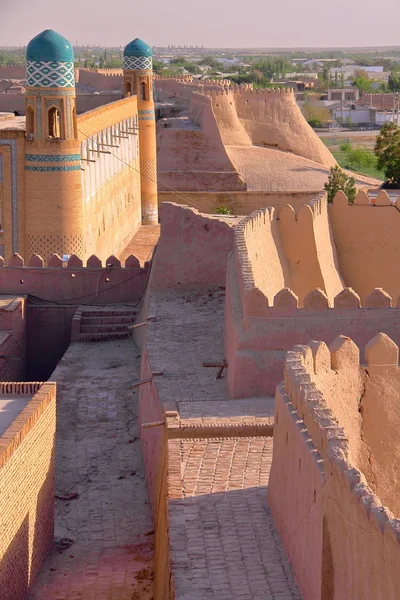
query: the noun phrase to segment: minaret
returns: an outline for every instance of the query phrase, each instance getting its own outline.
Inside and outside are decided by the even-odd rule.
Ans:
[[[34,253],[40,254],[45,260],[52,254],[66,255],[76,254],[83,258],[85,253],[83,235],[83,206],[82,202],[80,148],[77,129],[74,66],[74,55],[72,45],[63,37],[52,30],[46,30],[37,36],[28,44],[27,52],[25,184],[25,253],[27,259]]]
[[[141,180],[142,224],[153,224],[158,223],[157,165],[156,146],[156,129],[154,105],[153,90],[152,49],[145,43],[137,38],[125,47],[124,54],[124,96],[137,95],[138,103],[139,137],[139,145]]]

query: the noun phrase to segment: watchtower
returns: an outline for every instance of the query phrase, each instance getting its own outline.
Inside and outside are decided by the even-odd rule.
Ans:
[[[53,30],[46,30],[38,35],[28,44],[26,57],[27,61],[25,171],[25,211],[26,255],[39,254],[45,259],[54,253],[84,256],[82,191],[81,190],[81,167],[76,114],[76,103],[73,47],[67,40]]]
[[[142,224],[153,224],[158,223],[157,165],[156,146],[156,130],[153,89],[152,49],[144,42],[137,38],[126,46],[124,53],[124,96],[137,95],[138,103],[139,137],[140,168],[141,174],[141,190]]]

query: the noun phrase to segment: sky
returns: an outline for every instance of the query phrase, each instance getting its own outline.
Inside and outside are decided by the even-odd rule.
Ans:
[[[138,36],[153,46],[182,45],[202,45],[208,47],[262,47],[266,48],[313,47],[344,47],[400,46],[400,0],[336,0],[332,2],[325,0],[211,0],[154,0],[141,2],[137,0],[70,0],[64,2],[58,0],[0,0],[0,45],[25,45],[33,37],[44,29],[54,29],[69,39],[72,43],[114,46],[124,45]]]

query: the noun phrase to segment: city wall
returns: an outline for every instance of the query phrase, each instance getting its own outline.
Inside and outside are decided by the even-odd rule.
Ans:
[[[206,192],[194,192],[192,191],[180,193],[173,192],[161,189],[158,194],[159,202],[159,207],[164,202],[172,202],[191,206],[203,213],[215,214],[218,207],[226,207],[232,215],[248,215],[256,210],[269,206],[273,206],[278,218],[282,208],[287,204],[292,205],[297,212],[302,205],[306,204],[315,198],[319,193],[319,191],[309,192],[272,192],[265,191],[261,192],[250,191]]]
[[[77,114],[81,114],[116,101],[122,99],[122,92],[119,94],[112,91],[104,92],[96,94],[92,93],[80,93],[78,90],[76,98],[76,102]],[[13,113],[17,111],[19,115],[24,116],[26,113],[26,104],[25,95],[22,93],[0,93],[0,112],[8,112]]]
[[[76,83],[90,87],[92,87],[99,91],[122,91],[123,87],[123,69],[92,69],[78,68],[76,75]]]
[[[93,254],[103,257],[117,253],[126,246],[141,224],[141,208],[140,175],[137,122],[137,97],[132,97],[102,107],[79,116],[77,122],[83,165],[82,178],[86,251],[86,258]]]
[[[400,248],[398,242],[400,235],[400,223],[399,200],[394,206],[390,201],[386,192],[382,190],[373,205],[365,192],[359,192],[356,197],[354,205],[349,205],[347,199],[343,193],[339,192],[334,200],[333,205],[329,207],[329,217],[336,247],[340,272],[346,285],[356,290],[363,301],[374,287],[383,287],[395,300],[400,294]]]
[[[354,218],[352,222],[347,218],[342,229],[333,223],[335,217],[339,225],[338,206],[345,211],[369,211],[367,217],[382,214],[388,229],[395,229],[385,218],[397,211],[395,207],[349,206],[338,197],[329,209],[339,255],[342,234],[345,242],[347,228],[354,234],[348,252],[337,259],[326,213],[326,200],[322,198],[301,207],[296,215],[292,207],[283,207],[277,221],[273,208],[263,209],[242,220],[235,230],[235,248],[228,260],[225,319],[225,342],[226,356],[229,366],[227,374],[228,394],[233,397],[273,395],[276,386],[282,378],[285,352],[295,343],[306,343],[311,338],[331,343],[340,333],[351,336],[361,348],[380,330],[392,336],[396,343],[400,343],[400,330],[397,324],[398,318],[397,295],[389,294],[379,286],[379,268],[371,273],[367,271],[368,255],[364,265],[371,288],[361,296],[348,285],[355,278],[340,278],[348,260],[352,266],[352,276],[357,274],[362,265],[352,262],[352,257],[357,255],[357,231],[363,231],[365,222],[373,240],[377,221]],[[376,261],[388,263],[388,268],[396,268],[382,248]],[[390,236],[381,232],[382,239],[388,243]]]
[[[151,289],[155,292],[172,290],[176,291],[178,286],[179,291],[196,289],[213,288],[226,285],[226,259],[234,244],[234,229],[238,221],[235,217],[225,217],[221,215],[205,215],[200,213],[195,209],[171,203],[163,203],[161,213],[161,233],[159,242],[153,262],[150,280]]]
[[[368,600],[397,598],[400,581],[400,525],[397,516],[398,505],[390,506],[398,490],[390,487],[396,458],[389,454],[393,449],[394,429],[398,425],[397,394],[391,387],[388,399],[381,392],[389,392],[389,382],[398,386],[398,347],[388,338],[379,334],[365,348],[366,368],[360,367],[358,347],[347,337],[339,336],[328,349],[323,342],[310,342],[308,346],[298,346],[286,357],[284,381],[276,391],[273,459],[268,488],[268,499],[279,533],[289,557],[304,600],[338,600],[344,598],[361,598]],[[362,472],[365,465],[372,465],[373,472]],[[384,377],[388,383],[385,388],[380,388]],[[380,440],[375,438],[379,422]],[[395,419],[390,424],[389,415]],[[386,486],[386,498],[382,497]]]
[[[54,504],[56,405],[56,384],[20,383],[0,383],[0,394],[4,396],[10,394],[18,396],[25,395],[33,395],[26,406],[0,438],[0,519],[1,530],[0,545],[0,597],[4,600],[22,600],[27,597],[53,544],[54,530]]]

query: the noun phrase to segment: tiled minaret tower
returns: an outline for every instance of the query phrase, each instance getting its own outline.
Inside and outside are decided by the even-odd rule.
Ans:
[[[124,96],[138,95],[139,143],[141,180],[142,218],[142,224],[154,224],[158,222],[157,172],[156,139],[156,129],[154,105],[153,90],[152,49],[145,43],[137,38],[125,47],[124,54]]]
[[[61,255],[70,254],[84,255],[82,222],[83,216],[80,152],[77,129],[74,66],[74,55],[72,45],[63,37],[52,30],[46,30],[34,38],[27,46],[26,131],[25,177],[25,195],[26,199],[25,218],[26,244],[25,254],[28,258],[34,253],[40,254],[45,260],[54,253]]]

